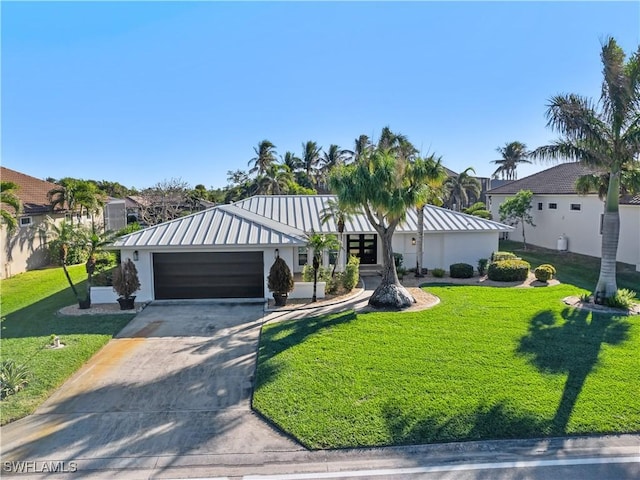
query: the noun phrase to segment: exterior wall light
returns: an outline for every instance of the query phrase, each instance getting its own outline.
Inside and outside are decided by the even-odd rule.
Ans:
[[[139,254],[137,250],[136,249],[133,253],[133,259],[134,261],[138,261],[139,259]]]
[[[416,238],[414,237],[412,237],[411,242],[411,243],[414,247],[416,244]]]

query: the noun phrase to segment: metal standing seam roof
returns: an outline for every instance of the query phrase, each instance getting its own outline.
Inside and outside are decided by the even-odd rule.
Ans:
[[[282,196],[260,195],[240,201],[234,204],[241,208],[284,224],[288,224],[299,230],[306,232],[313,230],[320,233],[337,233],[337,227],[333,218],[324,224],[320,222],[322,213],[330,199],[337,199],[332,195],[294,196]],[[507,225],[443,208],[427,204],[424,209],[425,220],[424,225],[425,232],[503,231],[510,231],[514,228]],[[351,220],[346,222],[345,232],[354,233],[369,233],[376,232],[364,214],[353,215]],[[417,213],[415,209],[411,209],[407,213],[406,221],[398,226],[397,231],[402,232],[417,232]]]
[[[132,247],[231,246],[303,245],[307,243],[305,235],[312,230],[319,233],[337,233],[337,227],[333,219],[323,224],[320,219],[328,200],[336,197],[329,195],[308,196],[255,196],[232,204],[219,206],[141,230],[120,238],[114,243],[113,247]],[[434,206],[428,204],[424,209],[426,233],[449,232],[512,231],[512,227],[496,222]],[[374,229],[363,214],[359,214],[346,224],[345,233],[375,233]],[[417,232],[417,212],[413,209],[407,212],[406,221],[399,225],[396,232]]]

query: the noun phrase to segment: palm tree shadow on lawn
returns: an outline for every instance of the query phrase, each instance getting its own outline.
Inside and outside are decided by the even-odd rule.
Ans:
[[[598,358],[603,344],[618,345],[627,340],[630,323],[622,317],[594,313],[583,310],[566,308],[560,313],[565,322],[560,323],[553,311],[544,311],[535,316],[531,321],[528,334],[521,339],[517,352],[529,358],[530,362],[542,372],[557,373],[567,373],[567,378],[559,405],[551,424],[550,435],[565,434],[569,419],[588,376],[598,362]]]

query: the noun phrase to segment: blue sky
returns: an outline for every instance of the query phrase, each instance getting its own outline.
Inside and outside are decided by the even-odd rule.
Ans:
[[[407,136],[423,152],[441,155],[446,166],[458,172],[472,165],[479,176],[491,175],[497,147],[518,139],[534,149],[556,137],[546,126],[545,113],[548,98],[559,93],[575,93],[598,98],[601,84],[600,50],[602,41],[612,35],[629,55],[640,43],[640,2],[313,2],[102,2],[1,2],[2,165],[39,178],[67,176],[115,181],[142,189],[170,177],[209,187],[224,187],[228,170],[246,169],[255,145],[264,138],[272,140],[281,156],[288,150],[300,154],[303,141],[314,140],[327,149],[332,142],[349,149],[360,134],[376,137],[384,125]],[[519,169],[519,178],[547,167],[539,164]]]

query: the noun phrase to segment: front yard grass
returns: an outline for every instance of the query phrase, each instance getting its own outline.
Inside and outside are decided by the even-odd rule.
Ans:
[[[523,289],[449,285],[426,288],[442,300],[438,306],[421,312],[356,314],[352,312],[265,325],[261,339],[253,407],[311,449],[411,444],[472,440],[636,432],[640,431],[640,361],[640,318],[594,314],[569,308],[560,299],[582,291],[571,285]]]
[[[13,359],[19,364],[25,364],[30,372],[27,388],[2,400],[0,423],[4,424],[32,413],[44,400],[133,318],[133,315],[107,315],[59,316],[55,313],[61,308],[75,303],[76,299],[68,285],[61,268],[54,268],[24,273],[2,281],[0,360]],[[83,290],[86,286],[82,280],[86,275],[83,265],[69,267],[70,273],[79,288]],[[53,350],[48,348],[51,333],[60,336],[65,348]]]
[[[569,252],[562,252],[541,247],[528,245],[525,251],[521,242],[505,240],[500,240],[500,250],[512,252],[530,263],[533,271],[537,266],[548,262],[557,268],[557,278],[563,283],[567,283],[578,286],[589,292],[594,290],[598,280],[600,265],[600,258],[593,257]],[[640,272],[635,271],[635,266],[618,262],[616,267],[618,288],[626,288],[635,291],[640,299]]]

